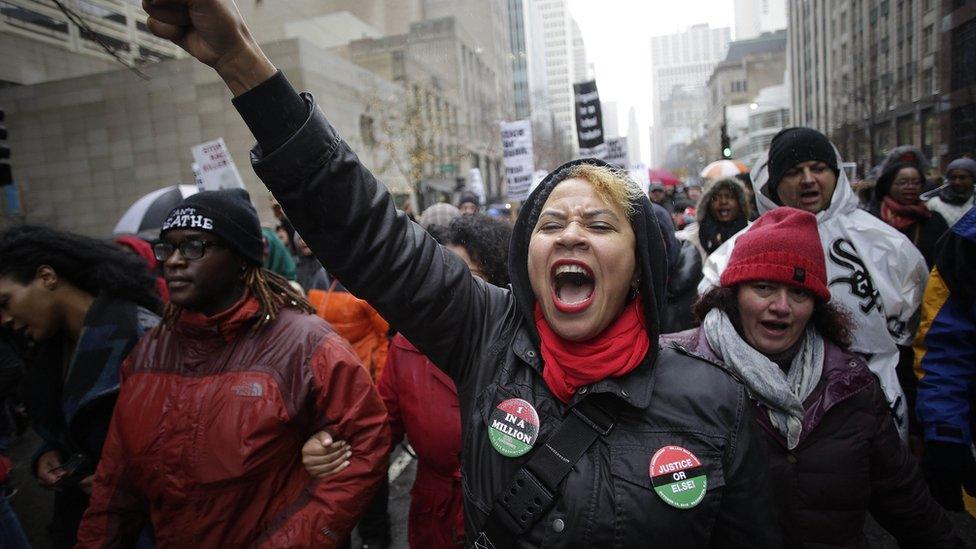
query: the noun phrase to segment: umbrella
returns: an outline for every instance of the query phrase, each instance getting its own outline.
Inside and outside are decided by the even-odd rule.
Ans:
[[[725,177],[734,176],[743,173],[748,173],[749,169],[745,164],[739,161],[723,159],[710,163],[700,172],[700,176],[706,180],[713,180]]]
[[[197,193],[198,189],[193,185],[174,185],[153,191],[141,197],[132,204],[119,220],[113,231],[113,235],[134,234],[151,239],[157,237],[167,214],[187,197]]]
[[[649,169],[648,174],[650,183],[659,183],[668,186],[675,186],[680,182],[679,178],[667,170],[661,169]]]

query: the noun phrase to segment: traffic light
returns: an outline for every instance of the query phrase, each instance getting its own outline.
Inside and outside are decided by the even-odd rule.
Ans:
[[[732,159],[732,151],[729,137],[727,131],[727,125],[723,124],[721,127],[721,147],[722,155],[724,159]]]
[[[7,161],[10,157],[10,149],[6,142],[8,133],[6,126],[2,124],[5,117],[5,111],[0,107],[0,186],[5,186],[13,184],[13,179],[11,166]]]

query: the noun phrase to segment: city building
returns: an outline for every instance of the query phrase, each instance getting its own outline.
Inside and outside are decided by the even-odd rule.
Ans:
[[[943,92],[943,110],[941,114],[941,135],[945,136],[947,152],[942,159],[942,167],[950,161],[965,154],[972,156],[976,155],[976,63],[976,2],[961,2],[957,0],[942,0],[942,8],[944,15],[942,19],[943,30],[936,48],[939,53],[938,70],[940,81],[938,85]]]
[[[773,137],[782,129],[791,125],[790,118],[790,92],[786,83],[763,88],[749,105],[746,114],[746,126],[744,130],[737,133],[736,137],[731,143],[731,147],[734,153],[734,157],[751,167],[768,149]]]
[[[943,5],[934,0],[893,1],[889,0],[867,0],[837,3],[824,0],[788,3],[789,58],[791,93],[791,115],[794,123],[814,127],[830,136],[847,160],[857,162],[859,175],[864,176],[895,145],[914,144],[922,148],[937,165],[945,165],[948,148],[939,120],[948,116],[941,111],[940,97],[946,85],[951,85],[946,66],[940,66],[940,45],[952,43],[951,31],[944,30]],[[961,65],[958,73],[971,73],[971,65]],[[951,9],[953,1],[944,4]]]
[[[508,31],[512,62],[513,99],[516,119],[523,119],[531,117],[531,95],[529,66],[530,62],[528,50],[531,31],[529,27],[530,22],[527,16],[527,0],[508,0]]]
[[[109,235],[119,217],[139,196],[168,185],[193,182],[191,146],[222,137],[263,220],[272,220],[265,188],[249,166],[249,151],[255,141],[231,102],[231,94],[213,70],[188,57],[146,65],[143,70],[150,80],[143,80],[125,68],[49,82],[0,89],[0,103],[5,107],[15,174],[22,185],[28,221],[101,237]],[[354,145],[364,164],[397,194],[412,192],[412,183],[397,166],[407,159],[393,155],[372,136],[376,123],[367,107],[401,96],[401,87],[353,63],[301,39],[293,38],[262,45],[270,58],[298,89],[311,91],[337,131]]]
[[[631,106],[628,112],[628,129],[627,133],[628,143],[628,156],[632,165],[642,163],[644,155],[642,154],[640,128],[638,122],[637,111],[635,107]]]
[[[576,20],[571,18],[571,30],[574,82],[579,82],[588,80],[593,77],[592,72],[589,68],[584,40],[580,29]]]
[[[726,57],[715,68],[708,81],[708,110],[704,118],[704,129],[707,157],[713,160],[722,157],[721,131],[724,124],[729,139],[734,141],[741,137],[746,139],[742,143],[748,143],[749,117],[758,107],[760,90],[783,84],[786,67],[786,30],[764,33],[755,38],[730,42]],[[732,156],[738,158],[748,153],[732,146]],[[757,107],[751,108],[754,103]]]
[[[393,103],[395,112],[373,113],[379,140],[410,151],[408,173],[423,187],[448,193],[474,168],[479,168],[489,196],[493,198],[505,195],[498,122],[515,118],[517,93],[521,110],[528,105],[528,58],[512,56],[512,46],[528,47],[524,39],[512,45],[511,14],[506,0],[266,0],[240,3],[242,14],[253,26],[252,32],[260,42],[299,38],[356,63],[401,87],[404,100]]]
[[[298,88],[314,92],[343,136],[364,154],[364,162],[398,192],[451,194],[474,167],[479,168],[491,199],[505,195],[498,122],[514,118],[514,92],[505,0],[262,0],[237,3],[255,38],[284,56],[274,59]],[[139,134],[138,144],[124,144],[122,128],[102,125],[71,109],[53,109],[44,94],[54,94],[67,106],[104,114],[113,108],[108,100],[130,101],[120,93],[159,95],[157,78],[168,79],[173,66],[188,71],[182,50],[149,34],[139,0],[74,0],[60,4],[25,0],[0,1],[0,86],[27,85],[25,89],[5,90],[7,115],[15,176],[22,185],[31,219],[99,235],[131,196],[152,186],[194,181],[189,171],[189,146],[217,137],[224,137],[249,187],[256,182],[246,166],[251,139],[228,102],[218,113],[213,89],[169,92],[180,99],[166,121],[162,112],[146,116],[133,112],[133,132],[149,129],[159,138]],[[87,181],[102,189],[96,210],[72,209],[58,202],[71,185]],[[62,166],[53,152],[38,149],[37,129],[74,128],[83,121],[91,136],[70,130],[68,135],[46,140],[56,148],[70,149],[71,167]],[[124,63],[148,75],[152,92],[137,85],[141,78],[133,72],[117,73]],[[126,177],[133,178],[138,171],[138,183],[120,191]],[[326,107],[335,95],[341,114]],[[159,69],[151,62],[177,58]],[[189,97],[200,99],[202,106],[196,110]],[[78,93],[65,93],[70,81]],[[264,209],[266,201],[255,198],[255,204]],[[321,71],[334,66],[336,76]],[[112,124],[121,124],[113,110]],[[163,156],[149,158],[157,148]],[[48,81],[51,87],[34,87]]]
[[[549,110],[555,121],[553,130],[555,135],[562,139],[564,145],[569,147],[571,152],[576,150],[573,83],[585,79],[585,74],[580,76],[577,51],[574,47],[573,30],[575,24],[570,14],[567,0],[536,0],[542,24],[544,53],[546,68],[546,87],[548,95]],[[585,68],[585,54],[583,64]]]
[[[687,139],[699,133],[701,121],[707,112],[708,106],[704,100],[708,80],[714,68],[725,56],[731,36],[731,29],[727,27],[713,29],[706,24],[693,26],[683,33],[651,37],[651,66],[653,86],[653,125],[651,131],[651,163],[655,166],[663,165],[668,149],[675,145],[687,143]]]
[[[773,32],[787,27],[786,0],[734,0],[735,40],[742,40],[754,38],[765,32]]]
[[[500,90],[503,85],[511,98],[512,86],[500,82],[502,77],[490,69],[476,50],[469,48],[463,30],[453,16],[411,23],[409,33],[376,39],[368,38],[351,42],[347,48],[349,59],[380,76],[401,85],[409,100],[400,102],[392,112],[377,113],[378,124],[388,126],[387,138],[394,143],[407,143],[406,148],[413,151],[410,172],[414,178],[447,193],[457,178],[466,176],[470,168],[479,168],[488,194],[492,198],[504,195],[504,175],[501,161],[502,153],[498,132],[500,121],[513,119],[513,105],[502,103]],[[389,119],[400,121],[389,128]]]
[[[114,0],[76,0],[62,3],[66,11],[61,11],[55,3],[26,0],[1,0],[0,5],[0,81],[0,86],[33,84],[116,69],[124,65],[139,67],[149,63],[178,56],[183,52],[177,47],[150,34],[145,24],[147,17],[141,8],[141,2]]]

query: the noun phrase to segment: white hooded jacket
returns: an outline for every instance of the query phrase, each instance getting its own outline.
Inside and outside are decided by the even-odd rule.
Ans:
[[[900,433],[906,438],[908,426],[907,404],[895,370],[899,360],[897,345],[911,345],[918,322],[918,313],[928,274],[925,262],[921,254],[904,235],[867,212],[858,208],[858,201],[845,174],[841,169],[829,207],[817,214],[819,233],[824,246],[829,289],[834,303],[842,305],[853,315],[855,326],[851,350],[864,356],[870,368],[878,378],[893,412]],[[698,289],[700,294],[719,284],[720,274],[725,268],[740,232],[708,256],[703,267],[703,277]],[[758,212],[762,214],[779,206],[770,198],[768,188],[768,154],[754,165],[752,176],[757,191]],[[835,150],[838,166],[842,164],[840,154]]]

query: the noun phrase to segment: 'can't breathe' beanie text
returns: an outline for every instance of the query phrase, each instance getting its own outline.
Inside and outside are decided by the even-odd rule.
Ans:
[[[178,229],[197,230],[214,234],[222,239],[230,248],[252,264],[261,265],[263,261],[264,245],[259,218],[246,190],[242,189],[224,189],[216,191],[204,191],[188,197],[178,206],[171,211],[164,222],[160,234],[160,239],[169,231]]]

